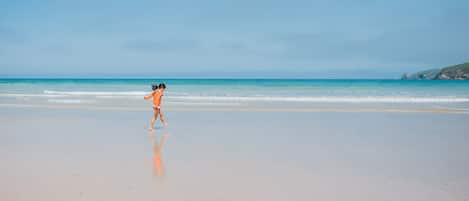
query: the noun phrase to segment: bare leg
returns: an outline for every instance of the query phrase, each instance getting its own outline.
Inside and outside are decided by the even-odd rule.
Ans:
[[[168,126],[167,125],[167,124],[163,116],[163,114],[161,110],[159,112],[160,119],[164,127]]]
[[[153,130],[155,121],[156,121],[158,117],[159,109],[154,109],[154,113],[151,121],[149,130]]]

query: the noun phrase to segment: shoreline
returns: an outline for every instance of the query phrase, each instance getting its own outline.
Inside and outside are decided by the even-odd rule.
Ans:
[[[284,112],[307,113],[334,112],[332,113],[407,113],[433,113],[456,114],[462,114],[469,115],[469,108],[444,107],[442,106],[433,106],[433,108],[392,108],[388,107],[378,108],[367,108],[363,107],[349,108],[334,108],[330,107],[322,108],[310,108],[312,107],[304,108],[266,108],[244,107],[195,107],[165,108],[165,111],[190,112]],[[0,104],[0,108],[26,108],[49,109],[69,109],[92,110],[130,111],[148,111],[151,109],[140,107],[123,107],[101,106],[68,105],[57,105],[35,104]]]

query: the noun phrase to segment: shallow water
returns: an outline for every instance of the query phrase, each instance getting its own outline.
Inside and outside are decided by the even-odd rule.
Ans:
[[[303,80],[273,79],[168,79],[164,80],[152,79],[0,79],[0,103],[30,104],[89,105],[102,105],[138,107],[144,107],[145,103],[141,101],[143,96],[150,93],[151,83],[165,82],[168,87],[165,98],[169,104],[177,106],[234,106],[238,105],[253,107],[268,105],[273,105],[277,107],[300,104],[309,107],[314,107],[325,104],[333,105],[350,104],[359,104],[359,106],[369,104],[385,104],[389,106],[404,104],[414,106],[443,105],[469,108],[469,81],[419,81],[397,80]]]

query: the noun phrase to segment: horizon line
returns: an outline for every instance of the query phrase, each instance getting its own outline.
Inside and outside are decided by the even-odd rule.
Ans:
[[[197,80],[201,80],[205,79],[212,80],[226,79],[237,80],[270,80],[268,79],[277,80],[402,80],[398,78],[357,78],[349,77],[335,78],[315,77],[317,78],[311,77],[143,77],[131,76],[127,77],[101,76],[92,76],[88,77],[84,76],[79,76],[75,77],[71,76],[59,76],[55,77],[35,76],[0,76],[0,79],[85,79],[83,80],[90,79],[148,79],[158,79],[179,80],[192,79]]]

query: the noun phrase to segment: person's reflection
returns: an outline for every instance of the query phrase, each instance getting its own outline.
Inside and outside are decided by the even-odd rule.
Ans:
[[[156,139],[154,131],[152,131],[154,130],[150,131],[150,135],[153,147],[153,174],[158,177],[160,177],[164,176],[164,167],[161,154],[162,150],[163,147],[169,135],[169,133],[164,132],[161,137],[159,144],[157,139]]]

